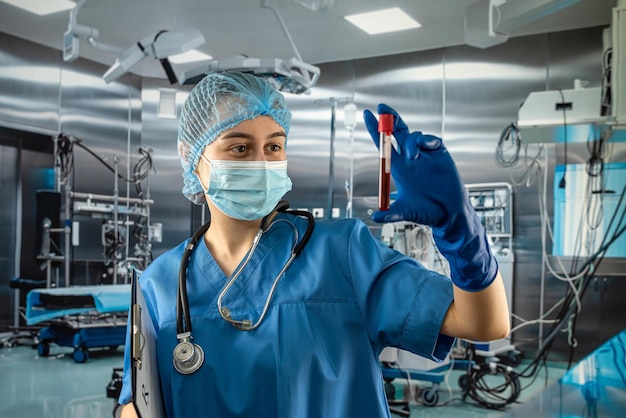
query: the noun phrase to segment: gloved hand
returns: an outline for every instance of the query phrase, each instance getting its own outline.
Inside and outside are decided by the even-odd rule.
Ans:
[[[394,134],[399,150],[392,149],[391,164],[391,173],[397,188],[397,198],[387,211],[376,211],[371,218],[376,222],[392,222],[404,220],[430,226],[438,249],[450,263],[451,279],[456,286],[467,291],[479,291],[490,285],[495,279],[498,269],[497,263],[491,252],[484,228],[470,203],[468,195],[454,162],[440,138],[417,131],[412,133],[395,110],[384,104],[378,104],[378,114],[389,113],[394,115]],[[365,124],[377,147],[379,142],[378,123],[377,118],[368,110],[364,110]]]

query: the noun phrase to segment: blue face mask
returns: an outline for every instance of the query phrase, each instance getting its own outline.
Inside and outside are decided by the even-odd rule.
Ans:
[[[292,184],[287,174],[287,161],[240,161],[218,160],[209,161],[202,154],[201,157],[211,166],[209,183],[206,194],[219,210],[231,218],[242,220],[254,220],[262,218],[271,212],[287,192],[291,190]]]

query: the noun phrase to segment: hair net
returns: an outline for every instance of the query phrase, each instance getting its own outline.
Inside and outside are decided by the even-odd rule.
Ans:
[[[270,117],[288,133],[290,125],[291,113],[286,107],[283,95],[274,89],[266,80],[247,73],[214,73],[206,76],[191,91],[182,108],[179,125],[177,147],[183,169],[184,186],[182,192],[188,199],[197,204],[205,203],[204,190],[194,172],[205,147],[211,143],[224,131],[234,127],[243,121],[265,115]]]

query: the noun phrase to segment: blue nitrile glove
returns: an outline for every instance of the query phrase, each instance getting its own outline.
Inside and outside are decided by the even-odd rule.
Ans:
[[[378,114],[389,113],[394,115],[394,134],[399,150],[392,149],[391,164],[391,173],[397,188],[397,198],[387,211],[376,211],[371,218],[376,222],[392,222],[404,220],[430,226],[438,249],[449,261],[452,280],[457,287],[467,291],[479,291],[489,286],[495,279],[498,269],[497,263],[491,252],[484,228],[470,203],[468,195],[452,158],[440,138],[417,131],[411,132],[395,110],[384,104],[378,104]],[[379,142],[378,122],[373,113],[365,109],[364,116],[365,124],[377,147]]]

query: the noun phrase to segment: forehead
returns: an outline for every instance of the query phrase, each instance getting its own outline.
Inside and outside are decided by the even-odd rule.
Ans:
[[[262,138],[268,135],[274,135],[278,133],[285,134],[284,129],[269,116],[259,116],[253,119],[248,119],[243,121],[231,128],[224,130],[218,137],[218,139],[224,139],[233,134],[244,133],[249,135],[258,136]]]

